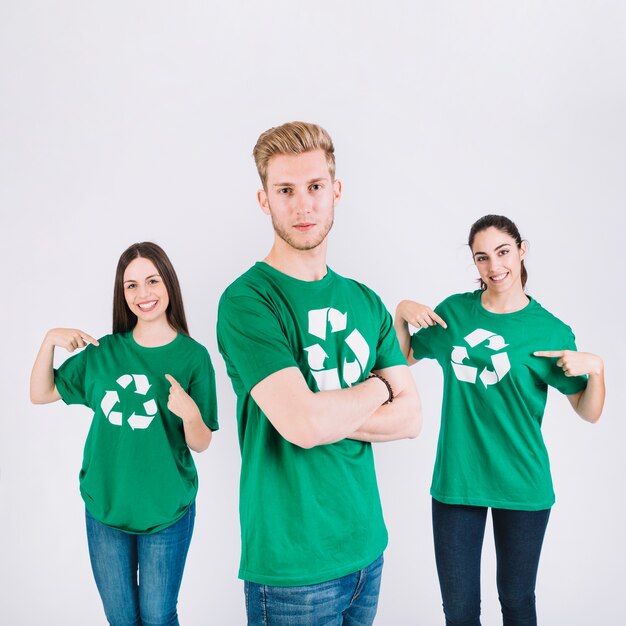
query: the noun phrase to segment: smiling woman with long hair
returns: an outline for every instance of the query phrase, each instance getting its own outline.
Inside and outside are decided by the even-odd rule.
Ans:
[[[487,511],[491,508],[497,559],[497,586],[505,625],[526,626],[536,625],[535,584],[542,543],[554,497],[547,451],[540,431],[549,385],[566,394],[576,413],[589,422],[597,422],[603,409],[604,393],[603,361],[596,355],[577,351],[572,331],[525,292],[527,273],[524,263],[527,248],[515,224],[505,216],[486,215],[471,226],[468,243],[479,275],[480,289],[448,297],[435,309],[406,299],[397,306],[395,325],[400,343],[410,365],[424,358],[435,358],[443,369],[444,389],[439,441],[431,489],[434,545],[446,623],[480,626],[480,561]],[[408,324],[419,329],[411,337]]]
[[[86,443],[80,477],[80,491],[85,503],[87,532],[92,569],[110,625],[177,624],[177,598],[193,530],[198,477],[190,449],[200,453],[208,447],[214,430],[218,429],[214,373],[208,351],[189,336],[178,279],[169,258],[157,244],[146,242],[131,245],[119,258],[115,279],[113,309],[113,333],[98,340],[80,329],[60,328],[48,330],[32,370],[30,390],[32,402],[40,404],[58,401],[89,406],[94,413]],[[88,346],[55,370],[52,363],[57,345],[70,352]]]

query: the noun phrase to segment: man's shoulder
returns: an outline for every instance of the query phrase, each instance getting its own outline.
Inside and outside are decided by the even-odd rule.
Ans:
[[[268,315],[275,317],[278,304],[284,296],[280,287],[272,277],[265,269],[260,261],[235,280],[225,289],[220,298],[218,308],[218,329],[226,322],[235,318],[239,319],[242,315],[253,316],[247,323],[260,322],[262,318],[267,319]]]
[[[227,286],[221,297],[222,301],[235,297],[242,296],[249,296],[253,297],[268,283],[262,267],[263,263],[256,263]]]
[[[333,272],[334,281],[337,286],[341,285],[341,286],[358,294],[359,293],[371,300],[376,301],[382,301],[379,295],[370,287],[364,283],[350,277],[346,277],[335,272],[329,268],[329,272]]]

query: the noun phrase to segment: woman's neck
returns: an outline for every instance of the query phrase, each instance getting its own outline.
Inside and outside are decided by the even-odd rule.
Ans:
[[[494,313],[510,313],[518,311],[526,307],[531,300],[520,286],[520,289],[498,293],[488,289],[482,292],[481,297],[481,304],[487,310]]]
[[[167,321],[147,323],[139,320],[132,331],[133,337],[136,343],[144,347],[159,347],[167,344],[174,340],[178,334],[178,331],[171,327]]]

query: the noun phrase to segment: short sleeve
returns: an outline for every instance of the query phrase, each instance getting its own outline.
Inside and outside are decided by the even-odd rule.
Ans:
[[[400,348],[391,315],[380,300],[379,301],[381,312],[381,327],[374,369],[378,370],[398,365],[406,365],[406,359]]]
[[[200,411],[203,421],[212,431],[219,430],[216,393],[215,372],[208,352],[202,345],[202,354],[197,367],[193,373],[190,381],[188,393],[196,403]]]
[[[278,317],[263,300],[248,296],[230,296],[224,295],[219,305],[217,328],[218,346],[225,360],[229,376],[239,378],[248,393],[258,383],[270,375],[282,369],[298,366],[288,342],[285,332]]]
[[[411,337],[411,348],[413,355],[416,360],[420,360],[425,358],[436,359],[438,351],[437,348],[440,343],[443,348],[445,344],[444,329],[438,324],[417,330]],[[445,320],[447,317],[445,310],[445,301],[437,306],[434,311]]]
[[[54,379],[56,387],[63,401],[67,404],[88,404],[86,390],[85,382],[89,356],[94,347],[90,345],[79,353],[67,359],[59,368],[54,370]]]
[[[433,332],[436,327],[429,327],[424,329],[420,329],[411,336],[411,348],[415,359],[418,360],[426,358],[434,358],[434,354],[432,349],[433,343]]]

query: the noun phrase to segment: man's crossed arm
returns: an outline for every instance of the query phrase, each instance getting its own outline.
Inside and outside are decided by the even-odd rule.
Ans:
[[[393,403],[383,404],[389,398],[387,386],[378,378],[370,378],[350,388],[316,392],[311,391],[299,369],[292,366],[278,371],[259,382],[251,391],[251,396],[279,433],[293,444],[306,448],[332,443],[347,438],[371,442],[378,442],[417,437],[421,428],[421,402],[411,374],[406,364],[375,371],[390,383],[394,394]]]

